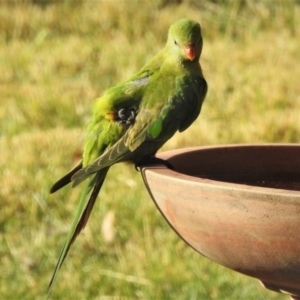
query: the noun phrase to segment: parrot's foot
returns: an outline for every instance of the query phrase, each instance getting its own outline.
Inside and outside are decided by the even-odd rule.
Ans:
[[[140,162],[137,164],[135,164],[135,168],[138,172],[139,171],[144,167],[155,166],[159,165],[163,165],[170,169],[174,170],[174,167],[166,160],[161,159],[154,156],[152,156],[144,159]]]
[[[119,110],[117,114],[116,120],[119,124],[124,126],[128,126],[132,125],[135,121],[136,115],[137,115],[136,111],[132,108],[128,109],[123,108]]]

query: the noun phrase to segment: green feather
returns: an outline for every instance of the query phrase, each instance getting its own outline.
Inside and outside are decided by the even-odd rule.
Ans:
[[[155,121],[150,124],[149,125],[148,131],[149,133],[149,137],[153,138],[153,139],[158,137],[161,132],[163,127],[162,120],[160,117],[159,119]]]

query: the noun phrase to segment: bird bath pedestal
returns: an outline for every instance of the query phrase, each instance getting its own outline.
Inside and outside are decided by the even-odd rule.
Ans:
[[[264,144],[260,145],[231,145],[182,149],[161,153],[157,156],[166,160],[174,167],[174,171],[164,166],[147,166],[142,168],[144,181],[157,207],[170,225],[184,241],[201,254],[214,261],[233,270],[259,279],[265,287],[274,291],[291,295],[291,299],[300,299],[300,145],[286,144]]]

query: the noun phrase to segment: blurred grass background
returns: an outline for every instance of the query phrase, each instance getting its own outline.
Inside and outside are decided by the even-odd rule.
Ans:
[[[81,154],[86,126],[91,114],[93,100],[107,88],[128,78],[164,46],[169,25],[183,16],[197,20],[202,24],[204,47],[201,63],[210,88],[200,118],[184,133],[177,135],[164,146],[164,150],[182,147],[227,143],[300,142],[300,67],[300,1],[284,0],[269,1],[205,0],[105,1],[58,1],[16,0],[0,2],[0,179],[1,183],[0,196],[1,205],[0,222],[0,299],[45,299],[48,284],[76,208],[80,189],[67,188],[51,197],[48,192],[51,185],[75,164]],[[139,173],[128,165],[118,165],[112,168],[87,226],[74,245],[60,272],[51,299],[267,299],[288,299],[288,297],[265,290],[257,280],[235,273],[204,258],[185,245],[170,228],[156,209],[144,187]]]

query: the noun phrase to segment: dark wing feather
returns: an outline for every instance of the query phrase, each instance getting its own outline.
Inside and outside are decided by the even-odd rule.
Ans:
[[[71,182],[71,179],[74,174],[82,168],[82,161],[80,161],[72,170],[60,179],[51,187],[50,192],[51,194],[55,192],[60,189],[66,185]]]

